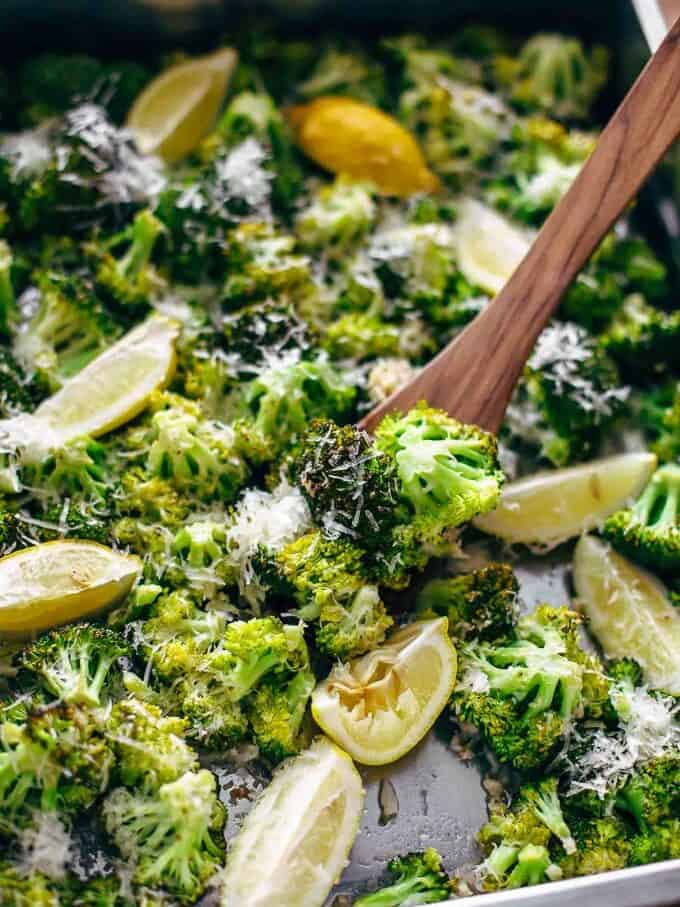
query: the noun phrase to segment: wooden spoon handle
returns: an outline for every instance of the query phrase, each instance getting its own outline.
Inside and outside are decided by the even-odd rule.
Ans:
[[[405,410],[422,399],[449,412],[452,416],[497,432],[518,379],[537,338],[565,292],[611,226],[617,220],[665,152],[680,133],[680,18],[635,82],[600,137],[596,147],[565,196],[550,215],[527,254],[500,293],[457,338],[436,356],[418,375],[365,417],[360,425],[370,431],[386,412],[396,409]]]

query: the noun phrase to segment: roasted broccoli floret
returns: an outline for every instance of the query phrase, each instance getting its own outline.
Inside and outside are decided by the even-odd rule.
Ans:
[[[356,49],[342,49],[330,47],[320,56],[308,77],[297,85],[297,93],[308,99],[324,95],[344,95],[380,107],[384,100],[386,90],[384,70],[380,63],[370,59],[367,55]]]
[[[489,640],[505,636],[511,632],[517,621],[518,611],[517,597],[519,585],[512,569],[508,564],[491,564],[466,574],[431,580],[419,591],[416,603],[416,610],[420,618],[444,616],[448,618],[449,633],[454,639],[463,640],[474,638]]]
[[[585,687],[584,678],[594,669],[576,642],[580,618],[575,612],[542,606],[536,613],[520,620],[514,634],[497,641],[468,643],[462,650],[462,677],[453,699],[454,710],[461,720],[474,725],[499,759],[521,769],[536,768],[545,763],[563,741],[575,716],[580,715],[591,689]],[[593,683],[599,696],[608,692]]]
[[[64,381],[79,371],[91,360],[115,340],[120,331],[118,327],[82,285],[74,278],[47,273],[39,279],[39,302],[31,317],[18,328],[13,341],[13,352],[27,372],[42,375],[52,391],[58,389]]]
[[[273,361],[289,356],[306,354],[312,345],[313,333],[309,327],[299,316],[290,303],[269,301],[244,307],[235,313],[224,316],[222,324],[222,338],[221,343],[229,363],[239,376],[251,377]]]
[[[3,418],[15,415],[23,411],[31,411],[49,392],[46,383],[41,376],[33,374],[27,374],[8,348],[0,348],[0,414]]]
[[[434,347],[432,337],[427,327],[419,317],[411,315],[403,323],[391,323],[379,316],[352,312],[342,316],[332,322],[324,332],[321,346],[334,360],[353,359],[361,361],[384,357],[404,355],[415,361],[421,361],[425,353],[432,352]]]
[[[124,788],[115,789],[104,802],[103,815],[106,828],[123,856],[135,865],[134,879],[139,883],[168,889],[183,903],[191,903],[201,894],[208,880],[219,867],[223,853],[222,829],[225,819],[225,811],[217,798],[215,779],[208,770],[187,772],[175,781],[164,784],[153,794],[132,793]]]
[[[300,605],[298,613],[305,621],[315,621],[315,637],[318,647],[329,656],[343,659],[362,654],[383,642],[387,631],[393,623],[381,600],[376,586],[367,579],[361,550],[346,541],[326,539],[317,530],[306,534],[273,553],[261,552],[262,572],[276,592],[293,597]]]
[[[59,885],[38,871],[31,871],[28,875],[23,867],[4,859],[0,863],[0,904],[4,907],[63,907],[62,892]]]
[[[602,529],[603,535],[616,547],[635,560],[655,569],[671,571],[680,569],[680,465],[669,463],[657,469],[640,496],[631,508],[618,511],[607,519]]]
[[[680,458],[680,383],[671,382],[644,393],[640,401],[639,414],[641,425],[649,441],[650,448],[662,462],[672,462]]]
[[[449,878],[442,868],[442,857],[431,847],[423,852],[413,853],[391,859],[388,864],[388,871],[394,880],[391,884],[365,895],[354,901],[354,907],[407,907],[411,905],[435,903],[446,900],[451,896],[451,888]]]
[[[596,450],[604,430],[625,411],[630,388],[621,385],[616,365],[597,345],[594,339],[580,326],[567,322],[555,322],[542,332],[526,367],[523,379],[508,410],[505,428],[519,443],[538,449],[540,456],[556,466],[562,466],[576,459],[583,459]]]
[[[588,817],[573,820],[570,824],[576,844],[576,850],[572,853],[557,856],[556,860],[563,876],[567,878],[589,875],[623,868],[628,864],[631,847],[629,839],[629,830],[625,823],[617,816],[600,816],[594,818]]]
[[[671,752],[636,766],[635,771],[616,795],[616,803],[619,808],[632,816],[639,831],[644,833],[650,831],[660,823],[673,819],[677,820],[680,813],[680,755],[676,752]]]
[[[498,501],[504,477],[498,464],[496,439],[477,427],[459,423],[441,411],[420,404],[407,413],[386,416],[376,428],[376,448],[392,458],[396,464],[402,496],[412,509],[414,527],[426,536],[461,525],[480,513],[493,509]]]
[[[104,512],[106,505],[118,485],[107,463],[107,450],[105,446],[89,437],[84,437],[70,442],[53,451],[40,464],[29,464],[21,472],[23,482],[28,486],[42,490],[50,500],[63,504],[64,498],[87,501],[93,505],[99,505]]]
[[[285,356],[240,388],[236,408],[238,418],[234,426],[239,448],[248,459],[256,463],[276,459],[295,438],[303,433],[314,418],[344,421],[351,411],[357,390],[330,364],[320,357],[315,361],[286,361]]]
[[[174,781],[187,772],[195,771],[198,767],[197,756],[185,741],[186,723],[182,718],[164,715],[157,706],[132,697],[128,697],[114,704],[106,723],[107,735],[115,754],[115,773],[120,783],[128,787],[152,791],[169,782]]]
[[[648,381],[661,377],[669,371],[676,371],[680,363],[680,314],[663,312],[648,304],[641,294],[633,294],[627,297],[599,338],[600,345],[619,365],[623,374],[637,380]]]
[[[330,252],[342,255],[367,233],[373,223],[376,213],[376,208],[370,187],[339,177],[334,183],[322,186],[309,206],[299,212],[296,219],[296,231],[302,245],[310,249],[324,248],[326,255]]]
[[[78,624],[55,630],[43,635],[22,654],[21,665],[36,675],[44,686],[61,701],[89,706],[103,705],[108,699],[108,691],[115,677],[118,659],[128,654],[129,648],[115,630],[89,624]]]
[[[13,833],[17,827],[29,822],[34,809],[50,812],[76,813],[89,807],[106,787],[113,762],[113,753],[94,712],[75,705],[55,704],[29,708],[25,721],[21,725],[7,721],[0,728],[0,825],[3,831]]]
[[[340,427],[329,421],[318,421],[313,424],[301,440],[288,466],[292,481],[301,489],[316,523],[331,537],[345,537],[363,549],[370,550],[384,546],[386,536],[399,519],[399,482],[394,461],[387,455],[378,450],[366,433],[352,426]]]
[[[596,45],[588,52],[579,40],[562,35],[545,33],[536,35],[526,42],[516,58],[503,55],[497,56],[492,63],[496,81],[514,103],[523,109],[541,111],[561,119],[584,119],[608,77],[608,65],[609,55],[606,49]]]
[[[250,723],[254,739],[262,754],[275,763],[298,753],[302,745],[301,727],[305,716],[309,699],[316,683],[315,675],[310,671],[303,669],[290,680],[282,683],[276,679],[269,680],[265,679],[244,701],[245,710]]]
[[[114,305],[127,309],[135,316],[143,314],[153,296],[163,288],[163,281],[150,263],[153,250],[164,228],[161,222],[147,208],[136,215],[130,227],[106,241],[91,241],[86,247],[87,252],[94,262],[96,287],[104,298]],[[124,248],[123,254],[117,255],[120,246]]]

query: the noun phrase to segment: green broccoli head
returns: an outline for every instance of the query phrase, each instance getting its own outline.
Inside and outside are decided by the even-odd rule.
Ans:
[[[22,480],[25,485],[43,490],[52,502],[62,503],[64,499],[87,502],[102,512],[106,512],[106,506],[117,485],[116,481],[109,467],[106,447],[88,436],[73,440],[53,451],[39,464],[29,464],[21,471]]]
[[[634,773],[618,792],[616,798],[616,803],[619,808],[630,814],[641,832],[647,832],[655,827],[658,823],[677,818],[680,808],[680,755],[670,752],[636,766]]]
[[[413,509],[415,526],[427,533],[435,526],[443,530],[461,525],[480,513],[493,509],[498,501],[504,477],[499,467],[496,441],[493,436],[476,427],[459,423],[441,411],[420,404],[405,415],[395,414],[386,416],[377,427],[375,435],[377,448],[393,458],[396,464],[403,497]]]
[[[315,421],[303,436],[288,465],[288,470],[292,480],[302,491],[316,524],[324,528],[327,535],[348,539],[364,550],[384,547],[386,536],[399,519],[399,483],[395,464],[391,458],[377,449],[368,435],[353,426],[340,427],[329,421]]]
[[[595,874],[623,868],[628,864],[631,848],[629,830],[625,823],[615,816],[601,816],[594,818],[586,818],[573,821],[570,826],[573,832],[576,843],[576,852],[557,857],[557,863],[564,877],[569,878]]]
[[[642,668],[638,662],[632,657],[626,657],[608,662],[607,667],[607,673],[611,680],[618,684],[633,688],[641,685],[643,681],[643,673]]]
[[[640,403],[639,416],[642,427],[652,450],[662,462],[672,462],[680,458],[680,383],[674,381],[643,393]]]
[[[276,679],[266,679],[249,694],[244,701],[245,710],[249,720],[254,739],[261,753],[272,762],[276,763],[298,753],[302,747],[304,735],[300,732],[307,710],[307,704],[316,683],[315,675],[309,670],[303,668],[289,680],[282,682]]]
[[[333,255],[342,256],[362,239],[371,227],[376,217],[376,208],[371,187],[360,183],[353,182],[341,176],[332,183],[321,187],[310,204],[299,212],[296,218],[296,232],[303,247],[309,249],[323,249]]]
[[[209,669],[209,664],[206,670],[195,670],[189,675],[179,678],[172,687],[171,698],[186,724],[186,732],[187,738],[203,749],[223,752],[247,740],[249,731],[249,723],[241,703],[231,701],[228,697],[219,675]]]
[[[363,896],[354,901],[354,907],[405,907],[409,905],[435,903],[449,899],[451,895],[451,886],[447,874],[443,871],[441,856],[432,847],[422,852],[414,852],[394,858],[388,862],[388,870],[393,880],[391,884]]]
[[[487,855],[479,870],[485,890],[511,889],[547,881],[549,877],[548,872],[555,877],[548,849],[551,837],[550,830],[531,807],[518,801],[509,809],[504,806],[495,808],[490,814],[488,822],[480,829],[477,838]]]
[[[600,345],[618,364],[624,374],[633,380],[647,382],[655,377],[662,377],[669,372],[675,371],[680,363],[679,345],[680,337],[680,315],[661,311],[648,304],[642,294],[635,293],[628,296],[599,337]]]
[[[421,618],[440,616],[447,616],[449,633],[455,639],[466,640],[472,637],[487,640],[507,636],[516,624],[518,611],[517,598],[519,585],[512,569],[508,564],[490,564],[472,572],[451,577],[430,580],[419,592],[416,602],[416,611]]]
[[[387,321],[382,317],[366,313],[352,312],[340,316],[329,324],[324,333],[321,345],[334,360],[355,359],[360,361],[386,357],[403,355],[415,361],[421,361],[425,355],[434,351],[432,335],[426,325],[417,315],[409,314],[408,319],[399,324]],[[447,304],[447,312],[444,317],[452,316],[454,307],[459,311],[455,302]],[[443,314],[442,307],[438,307],[436,318]]]
[[[173,893],[181,903],[191,903],[202,893],[209,879],[220,866],[223,854],[222,828],[225,820],[225,811],[217,798],[215,778],[208,770],[187,772],[175,781],[164,784],[153,794],[132,793],[124,788],[117,788],[106,799],[103,806],[103,815],[106,828],[123,856],[135,865],[134,879],[140,884],[163,887]]]
[[[616,512],[606,520],[602,530],[604,536],[617,548],[635,560],[654,569],[673,571],[680,568],[680,465],[670,463],[658,468],[640,496],[631,508]]]
[[[599,444],[604,430],[625,411],[629,389],[621,384],[616,366],[582,327],[568,322],[554,322],[540,335],[508,413],[506,428],[520,443],[538,448],[541,456],[556,466],[563,466],[573,460],[587,457]]]
[[[302,356],[310,349],[314,338],[311,329],[300,317],[289,302],[268,300],[242,308],[232,314],[225,315],[222,324],[222,346],[230,364],[234,360],[233,367],[239,375],[251,377],[273,361],[296,352]]]
[[[604,47],[596,46],[587,52],[580,40],[557,34],[545,33],[535,35],[524,44],[516,58],[500,55],[495,57],[493,63],[494,76],[501,89],[507,93],[512,102],[522,109],[542,111],[562,119],[586,119],[592,105],[607,79],[609,54]]]
[[[31,871],[28,875],[24,868],[3,859],[0,863],[0,889],[3,907],[62,907],[63,902],[59,885],[38,871]]]
[[[375,106],[382,106],[386,93],[385,74],[383,68],[378,61],[372,59],[360,50],[352,48],[339,48],[331,46],[321,54],[307,78],[298,84],[297,91],[303,98],[310,99],[319,96],[332,94],[351,97]]]
[[[158,789],[161,785],[174,781],[187,772],[194,771],[198,768],[198,757],[185,741],[186,723],[182,718],[164,715],[157,706],[132,697],[128,697],[115,703],[107,720],[107,734],[116,756],[115,773],[121,784],[133,788],[141,788],[149,791]]]
[[[310,287],[311,280],[310,261],[306,256],[295,254],[295,237],[277,231],[266,223],[244,223],[229,233],[225,251],[226,257],[225,265],[228,276],[223,289],[223,302],[230,310],[249,303],[272,297],[277,298],[284,293],[290,294],[293,299]]]
[[[26,373],[9,349],[0,348],[0,418],[10,417],[24,411],[32,411],[35,407],[49,392],[44,377],[34,373]]]
[[[22,666],[36,676],[44,686],[62,702],[94,706],[104,705],[108,698],[108,691],[117,673],[119,659],[129,653],[129,648],[117,632],[109,628],[88,624],[77,624],[55,630],[43,635],[22,654],[21,661]]]
[[[288,361],[284,358],[271,366],[243,387],[237,409],[239,417],[235,425],[239,447],[247,458],[256,463],[276,459],[292,441],[304,432],[313,419],[332,419],[343,421],[351,413],[357,390],[331,364],[320,358],[315,361]]]
[[[680,855],[680,819],[672,818],[661,822],[639,834],[632,837],[630,843],[629,865],[641,865],[673,859],[678,859]]]

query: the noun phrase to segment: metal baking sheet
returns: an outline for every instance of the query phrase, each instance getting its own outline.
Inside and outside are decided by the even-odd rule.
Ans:
[[[479,857],[474,835],[487,817],[483,771],[458,757],[451,749],[451,728],[444,716],[423,743],[393,766],[362,771],[367,793],[363,823],[343,878],[328,900],[328,907],[346,907],[353,895],[384,875],[386,861],[396,854],[433,845],[443,854],[447,870],[474,864]],[[329,27],[385,33],[404,28],[437,27],[439,31],[466,21],[484,19],[510,31],[530,32],[550,28],[576,32],[609,43],[616,52],[615,78],[608,102],[613,105],[645,62],[649,43],[657,42],[663,26],[656,0],[628,0],[575,0],[560,7],[550,0],[424,0],[416,4],[375,0],[276,0],[257,6],[277,16],[286,30],[302,26],[305,31]],[[146,49],[161,46],[206,46],[239,15],[254,8],[248,0],[236,4],[214,0],[99,0],[0,0],[0,44],[11,57],[38,49],[74,48],[105,54],[131,53],[143,57]],[[657,907],[680,904],[680,860],[586,878],[557,882],[519,891],[476,896],[465,900],[470,905],[525,907]],[[559,606],[569,599],[569,548],[547,559],[528,558],[515,563],[526,610],[543,601]],[[229,810],[228,836],[232,837],[253,800],[269,779],[259,764],[209,760],[218,778],[221,795]],[[655,231],[666,235],[671,250],[677,239],[677,215],[673,206],[671,217],[657,203],[651,211]],[[87,835],[85,850],[96,859],[98,843]],[[201,905],[215,904],[215,895],[207,895]]]

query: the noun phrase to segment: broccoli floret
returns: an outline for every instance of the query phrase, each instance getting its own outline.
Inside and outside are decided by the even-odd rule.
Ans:
[[[672,859],[680,858],[680,819],[672,818],[661,822],[639,834],[632,837],[630,841],[631,848],[628,861],[629,865],[642,865]]]
[[[216,496],[228,501],[234,498],[246,480],[247,469],[236,448],[236,435],[230,427],[203,418],[199,406],[194,402],[170,393],[156,395],[152,403],[154,411],[148,430],[143,430],[141,441],[148,444],[147,467],[151,475],[171,481],[179,491],[192,491],[204,500],[210,500]]]
[[[448,876],[442,869],[441,856],[432,847],[422,852],[409,854],[394,858],[388,862],[388,870],[394,881],[389,885],[361,897],[354,901],[354,907],[406,907],[410,905],[434,903],[446,900],[451,896],[451,888]]]
[[[680,458],[680,383],[672,382],[644,393],[640,402],[639,413],[641,425],[650,443],[650,448],[662,462],[672,462]]]
[[[430,535],[433,526],[442,531],[465,523],[478,514],[493,509],[498,501],[504,477],[499,467],[496,438],[476,427],[459,423],[441,411],[420,404],[405,415],[395,414],[386,416],[377,427],[375,434],[377,448],[393,458],[396,464],[403,498],[413,508],[415,529]]]
[[[604,430],[625,411],[630,388],[621,386],[616,366],[582,327],[568,322],[555,322],[542,332],[525,369],[524,377],[508,410],[505,428],[519,443],[538,449],[540,456],[556,466],[563,466],[575,459],[585,458],[597,448]]]
[[[225,315],[222,324],[222,346],[230,364],[235,359],[233,367],[239,376],[251,377],[269,363],[287,355],[303,355],[310,349],[314,335],[310,328],[300,317],[289,303],[270,300],[245,307],[234,314]]]
[[[311,249],[324,249],[325,254],[333,254],[342,255],[367,233],[374,221],[376,214],[376,208],[370,187],[339,176],[334,183],[322,186],[310,204],[299,212],[296,219],[296,232],[303,247]]]
[[[599,338],[600,345],[619,365],[623,373],[632,379],[647,381],[676,369],[680,364],[680,313],[663,313],[647,303],[641,294],[632,294],[626,298],[623,304]]]
[[[607,674],[614,683],[623,684],[630,688],[634,688],[641,685],[643,681],[643,670],[639,663],[632,657],[611,660],[607,666]]]
[[[142,316],[146,311],[152,297],[163,288],[163,281],[150,263],[154,248],[164,229],[163,225],[147,208],[137,214],[129,227],[109,240],[102,242],[91,241],[86,247],[88,255],[93,259],[96,286],[104,298],[115,306],[127,309],[135,316]],[[122,244],[126,250],[117,258],[116,253]]]
[[[0,729],[0,825],[11,834],[16,827],[28,822],[34,807],[46,812],[58,810],[68,813],[78,812],[89,807],[106,787],[113,762],[113,754],[95,713],[75,705],[56,704],[30,708],[23,724],[4,722]]]
[[[225,524],[214,520],[206,519],[193,522],[186,525],[175,535],[172,545],[173,552],[177,554],[192,568],[214,567],[218,568],[225,555],[226,529]]]
[[[23,868],[3,859],[0,863],[0,904],[4,907],[63,907],[64,903],[59,885],[37,871],[31,871],[28,875]]]
[[[175,781],[161,785],[157,792],[146,795],[120,788],[113,791],[104,802],[103,813],[106,828],[124,857],[135,865],[134,879],[140,884],[159,885],[169,890],[183,903],[191,903],[201,894],[208,880],[219,867],[223,853],[222,829],[225,819],[225,811],[217,798],[215,779],[209,771],[188,772]]]
[[[93,504],[104,506],[117,486],[108,468],[106,447],[88,436],[70,442],[49,454],[40,464],[30,465],[24,468],[21,474],[23,481],[27,486],[42,489],[50,499],[62,502],[64,498],[85,500]]]
[[[640,496],[631,508],[618,511],[607,519],[601,532],[615,547],[635,560],[654,569],[673,571],[680,568],[680,465],[669,463],[657,469]]]
[[[573,821],[571,826],[576,843],[576,852],[557,857],[557,863],[564,877],[568,878],[588,875],[624,868],[629,860],[630,852],[629,831],[625,824],[616,816],[603,816],[595,818],[589,818]]]
[[[264,680],[243,702],[251,726],[254,739],[262,754],[275,763],[298,753],[301,749],[302,741],[301,727],[305,716],[309,699],[316,683],[315,675],[304,668],[289,681],[282,684],[276,680]]]
[[[262,573],[276,591],[293,596],[300,606],[298,613],[305,621],[315,621],[315,637],[318,647],[327,654],[343,660],[366,652],[382,643],[393,621],[386,611],[376,587],[367,580],[361,550],[346,541],[326,539],[316,531],[308,533],[274,553],[265,555]]]
[[[218,677],[208,672],[198,672],[178,682],[172,693],[183,718],[187,723],[187,737],[198,746],[207,749],[222,752],[245,741],[248,735],[249,727],[248,720],[241,704],[228,699]]]
[[[285,357],[241,388],[237,405],[238,419],[234,426],[239,448],[247,458],[256,463],[275,459],[298,435],[302,434],[313,419],[331,419],[342,421],[350,414],[357,390],[329,363],[320,358],[315,361],[299,361],[287,362]]]
[[[118,659],[128,654],[129,648],[115,630],[88,624],[77,624],[49,632],[43,635],[24,652],[21,659],[22,666],[38,676],[42,684],[63,702],[95,706],[104,704],[109,689],[115,677]]]
[[[339,95],[351,97],[375,106],[381,106],[385,98],[386,90],[384,70],[380,63],[371,59],[360,51],[355,49],[347,50],[329,47],[319,58],[309,76],[297,85],[297,91],[303,98],[310,99],[325,95]]]
[[[635,771],[616,796],[616,805],[632,816],[640,832],[648,832],[661,822],[678,818],[680,811],[680,755],[672,752],[636,766]]]
[[[607,79],[609,54],[604,47],[594,46],[588,53],[579,39],[548,33],[536,35],[528,40],[521,49],[517,58],[500,55],[493,60],[493,68],[495,79],[512,101],[522,109],[541,111],[561,119],[583,119],[587,117],[593,103]]]
[[[435,172],[454,187],[484,170],[490,159],[510,133],[513,117],[502,99],[480,87],[451,79],[437,81],[422,81],[402,94],[399,103],[399,116],[403,123],[420,138],[420,143],[426,159]]]
[[[604,329],[620,309],[626,297],[633,293],[641,293],[647,299],[663,299],[668,293],[667,270],[643,238],[627,236],[621,239],[613,231],[605,238],[565,295],[561,308],[565,317],[592,331]]]
[[[364,360],[403,355],[417,361],[422,360],[425,353],[433,352],[433,339],[427,328],[417,316],[411,316],[409,320],[401,324],[391,323],[378,316],[359,313],[349,313],[333,321],[324,332],[322,347],[335,360],[349,359]]]
[[[157,706],[129,697],[114,704],[106,725],[108,738],[112,744],[116,758],[115,771],[120,783],[128,787],[154,790],[164,784],[174,781],[187,772],[195,771],[198,767],[197,756],[185,741],[186,721],[181,718],[165,716]]]
[[[31,411],[49,392],[45,382],[39,375],[26,375],[22,367],[9,349],[0,348],[0,414],[1,418],[10,417],[24,411]]]
[[[35,372],[44,377],[51,390],[56,390],[115,340],[120,332],[119,328],[84,287],[76,279],[46,272],[39,279],[39,299],[37,307],[29,319],[20,326],[14,336],[13,353],[30,374]]]
[[[398,65],[400,69],[401,87],[408,88],[420,86],[433,85],[445,80],[459,80],[465,82],[480,82],[482,73],[478,64],[469,59],[454,56],[450,51],[434,45],[430,37],[417,34],[406,34],[382,40],[381,46]]]
[[[117,503],[119,514],[134,518],[134,522],[143,521],[149,523],[159,523],[168,529],[177,531],[183,526],[192,507],[190,501],[179,492],[172,481],[156,476],[149,476],[145,471],[138,468],[131,468],[121,476],[121,492]]]
[[[331,535],[344,536],[367,551],[384,546],[386,535],[399,519],[399,484],[395,464],[391,458],[377,449],[367,434],[352,426],[340,427],[329,421],[318,421],[313,424],[301,440],[288,467],[292,481],[301,489],[316,523]]]
[[[12,252],[8,244],[0,239],[0,335],[4,338],[9,337],[11,328],[16,318],[17,310],[12,278],[12,271],[13,257]]]
[[[430,580],[419,592],[416,601],[416,610],[420,618],[445,616],[448,620],[449,633],[455,639],[466,640],[472,637],[484,640],[490,640],[509,635],[517,621],[518,609],[517,599],[519,584],[510,565],[497,563],[488,565],[470,573],[447,578]]]

